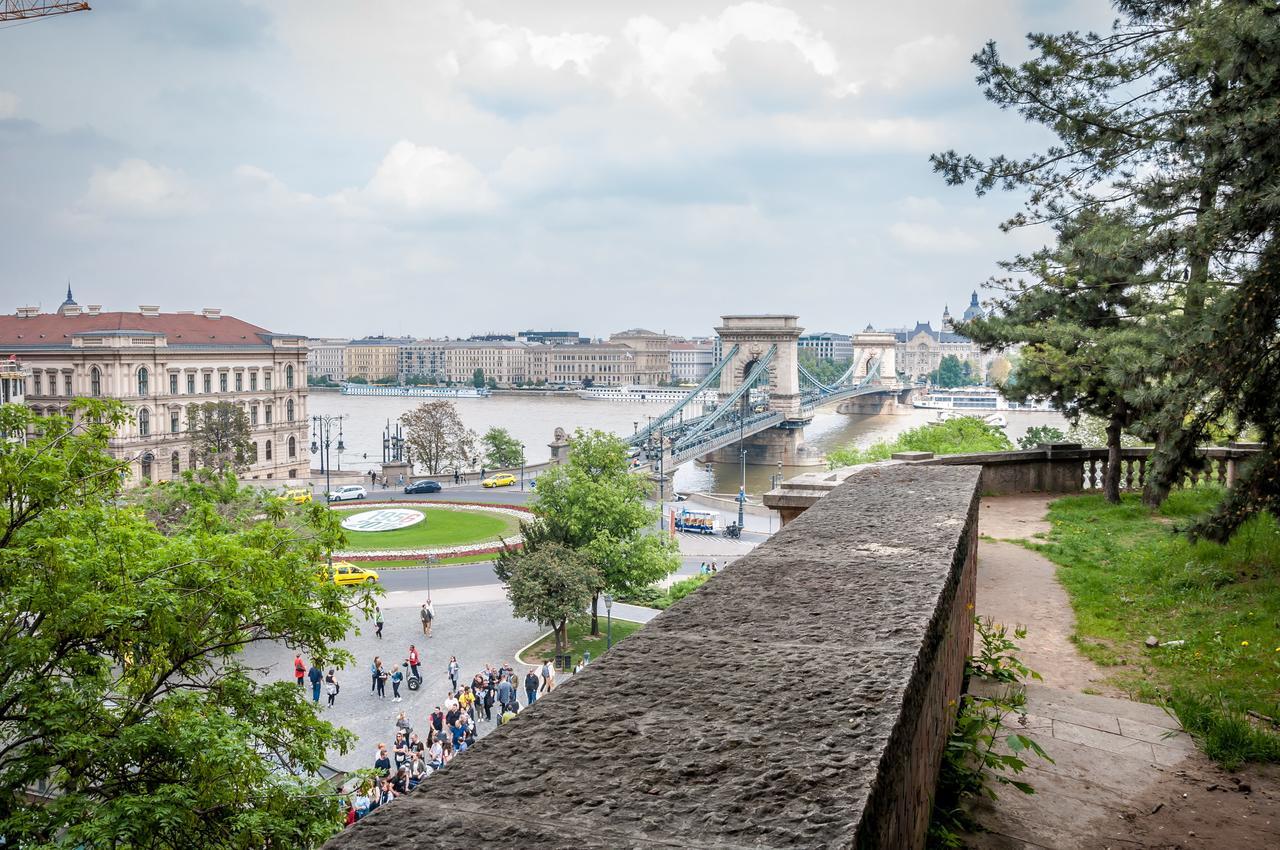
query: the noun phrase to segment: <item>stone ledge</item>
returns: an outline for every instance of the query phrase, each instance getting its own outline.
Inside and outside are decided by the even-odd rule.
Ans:
[[[525,712],[408,795],[333,839],[333,848],[466,846],[483,826],[486,844],[525,847],[920,847],[939,761],[969,646],[979,469],[901,465],[854,476],[800,518]]]

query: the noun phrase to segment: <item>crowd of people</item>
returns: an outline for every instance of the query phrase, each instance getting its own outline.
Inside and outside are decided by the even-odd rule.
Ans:
[[[556,672],[550,660],[519,673],[508,663],[499,667],[488,663],[468,681],[460,681],[461,667],[455,656],[451,656],[446,668],[451,687],[442,705],[436,705],[420,725],[403,711],[398,713],[392,744],[378,743],[373,762],[376,780],[363,782],[348,794],[347,824],[351,824],[378,808],[411,791],[432,774],[447,767],[455,758],[473,746],[481,733],[480,724],[492,724],[492,729],[508,722],[522,710],[521,690],[524,696],[523,708],[556,689]],[[399,667],[388,675],[379,657],[370,668],[373,673],[371,695],[385,698],[385,682],[390,680],[393,690],[393,701],[399,701],[399,686],[404,677]],[[412,645],[402,667],[408,667],[412,676],[418,678],[419,655]]]

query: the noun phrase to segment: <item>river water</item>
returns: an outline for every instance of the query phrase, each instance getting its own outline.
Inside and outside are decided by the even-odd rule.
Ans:
[[[465,425],[480,435],[493,426],[503,427],[526,446],[526,459],[531,465],[550,459],[549,445],[558,426],[570,433],[577,427],[597,429],[621,435],[629,434],[668,407],[666,402],[619,402],[582,399],[572,395],[534,396],[500,394],[481,399],[459,399],[454,402]],[[343,433],[346,451],[334,461],[334,468],[367,470],[380,467],[384,427],[423,401],[399,397],[345,396],[331,392],[311,392],[308,401],[310,414],[330,415],[345,414]],[[902,414],[878,416],[852,416],[821,409],[804,431],[807,446],[823,452],[850,443],[864,447],[935,419],[936,411],[914,409]],[[678,492],[737,493],[741,476],[739,464],[703,464],[691,462],[680,467],[674,479]],[[1015,441],[1034,425],[1053,425],[1065,429],[1064,417],[1054,412],[1006,412],[1008,436]],[[758,494],[768,489],[777,467],[747,466],[747,493]],[[786,478],[814,468],[782,468]]]

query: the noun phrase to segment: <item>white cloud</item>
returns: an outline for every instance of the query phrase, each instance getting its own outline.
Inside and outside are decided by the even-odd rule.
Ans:
[[[904,248],[921,253],[944,254],[967,253],[979,247],[980,241],[962,228],[954,226],[939,226],[918,222],[895,222],[889,226],[890,236]]]
[[[153,164],[141,159],[127,159],[114,169],[96,168],[90,178],[88,190],[82,199],[80,206],[84,211],[146,217],[179,215],[193,212],[204,206],[191,183],[182,172]]]
[[[372,178],[359,194],[368,201],[412,212],[453,212],[478,211],[493,207],[496,199],[484,176],[467,159],[437,147],[415,144],[405,139],[392,146],[379,165]]]
[[[17,108],[20,100],[16,94],[6,91],[0,90],[0,119],[4,119],[12,117],[17,113]]]
[[[894,89],[923,84],[953,73],[965,73],[969,68],[966,50],[954,35],[949,34],[944,36],[926,35],[895,46],[889,55],[880,78],[882,84],[885,88]]]

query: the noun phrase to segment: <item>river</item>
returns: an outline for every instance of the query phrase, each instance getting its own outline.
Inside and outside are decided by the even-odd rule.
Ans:
[[[620,402],[585,400],[572,395],[538,396],[499,394],[485,399],[459,399],[454,402],[464,424],[479,435],[494,425],[506,429],[526,446],[526,458],[531,465],[550,459],[549,445],[558,426],[571,433],[576,427],[594,428],[625,436],[669,406],[660,402]],[[346,452],[334,460],[334,468],[367,470],[380,467],[383,430],[386,424],[423,401],[399,397],[345,396],[331,392],[309,393],[309,413],[324,415],[346,414],[342,427]],[[852,443],[862,448],[937,418],[935,411],[914,409],[904,414],[877,416],[852,416],[820,409],[805,430],[806,445],[821,452]],[[692,462],[682,465],[675,475],[675,488],[681,492],[737,492],[742,471],[737,464],[706,465]],[[1006,412],[1008,436],[1014,441],[1034,425],[1053,425],[1065,429],[1064,418],[1054,412]],[[747,466],[747,491],[756,495],[769,488],[771,477],[779,471],[776,467]],[[814,468],[783,468],[782,474],[788,477]]]

